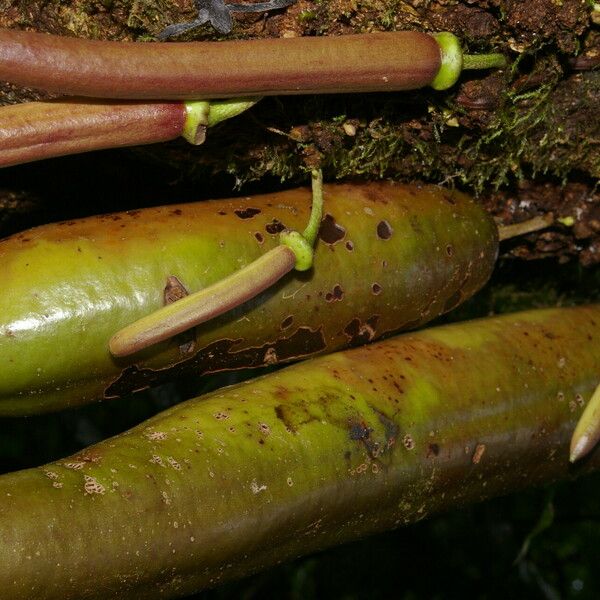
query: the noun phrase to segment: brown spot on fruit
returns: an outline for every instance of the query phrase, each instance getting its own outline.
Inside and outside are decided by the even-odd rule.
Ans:
[[[372,284],[372,293],[375,295],[379,295],[382,291],[382,286],[376,282]]]
[[[264,435],[266,436],[270,435],[271,431],[271,430],[268,424],[264,423],[259,423],[258,427],[260,432]]]
[[[168,305],[181,299],[187,296],[189,293],[185,287],[176,276],[169,276],[163,291],[163,300],[165,305]]]
[[[333,289],[332,292],[328,292],[325,296],[326,302],[330,302],[341,301],[344,296],[344,292],[342,288],[339,284],[336,284]]]
[[[449,257],[452,257],[454,254],[454,247],[450,244],[449,243],[446,247],[446,252]]]
[[[406,434],[403,439],[403,444],[407,450],[411,450],[414,449],[415,445],[414,441],[411,435],[410,434]]]
[[[354,337],[358,334],[361,324],[360,319],[356,318],[349,322],[344,329],[344,333],[350,338]]]
[[[433,456],[433,457],[437,457],[438,456],[440,452],[440,448],[438,444],[436,443],[430,443],[428,446],[427,457],[429,458]]]
[[[279,221],[280,220],[274,218],[271,223],[269,223],[265,226],[265,230],[270,234],[274,235],[279,233],[285,229],[286,229],[285,225]]]
[[[348,424],[349,426],[349,436],[351,440],[361,442],[364,446],[371,457],[376,458],[385,450],[379,442],[371,438],[371,434],[374,430],[363,421],[359,421],[349,420]]]
[[[101,484],[93,477],[88,475],[84,475],[84,489],[86,494],[105,494],[105,487]]]
[[[364,422],[355,422],[350,424],[350,439],[355,441],[356,439],[361,441],[369,438],[370,434],[374,429],[368,427]]]
[[[342,240],[346,234],[345,228],[338,224],[335,219],[331,214],[326,214],[321,223],[319,231],[319,238],[328,245],[333,245]]]
[[[377,225],[377,236],[383,240],[387,240],[391,238],[393,234],[393,229],[387,220],[381,220]]]
[[[256,232],[254,235],[259,244],[262,244],[264,241],[264,237],[260,232]]]
[[[349,339],[349,345],[360,345],[372,341],[375,335],[377,324],[379,319],[379,315],[372,315],[364,324],[357,318],[353,319],[344,329],[344,333]]]
[[[294,320],[294,316],[293,315],[289,315],[282,321],[280,326],[281,330],[285,330],[286,329],[292,325]]]
[[[261,213],[261,210],[257,208],[248,207],[243,209],[235,209],[234,212],[240,219],[250,219],[257,215]]]
[[[352,241],[347,241],[345,245],[346,249],[349,251],[353,251],[354,249],[354,245]]]
[[[173,276],[169,276],[165,287],[163,291],[163,300],[165,305],[171,304],[185,297],[189,294],[185,287],[177,277]],[[182,333],[174,338],[178,345],[181,356],[186,356],[192,353],[195,348],[195,329],[191,329]]]
[[[180,376],[191,375],[195,377],[204,374],[239,370],[264,366],[264,359],[269,348],[273,348],[279,362],[287,361],[304,357],[323,351],[327,347],[322,328],[314,329],[307,327],[299,327],[290,337],[282,337],[258,347],[243,347],[236,351],[232,351],[232,347],[239,347],[246,340],[240,339],[225,339],[216,341],[199,350],[192,356],[162,369],[140,368],[136,365],[127,366],[121,373],[105,390],[104,395],[106,399],[120,397],[170,381],[175,375]]]
[[[271,347],[270,346],[265,353],[263,361],[265,365],[272,365],[277,363],[278,359],[277,354],[275,348]]]

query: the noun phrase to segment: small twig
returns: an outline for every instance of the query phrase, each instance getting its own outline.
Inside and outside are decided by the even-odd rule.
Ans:
[[[267,2],[261,2],[253,4],[225,4],[224,0],[194,0],[198,11],[198,16],[193,21],[174,24],[167,27],[158,34],[158,39],[163,40],[173,37],[194,29],[209,22],[217,32],[224,34],[230,33],[232,29],[232,20],[231,13],[237,12],[244,13],[254,13],[267,12],[284,8],[296,2],[296,0],[271,0]]]
[[[554,222],[554,217],[552,213],[548,213],[541,216],[537,216],[519,223],[508,225],[498,226],[499,240],[501,241],[550,227]]]

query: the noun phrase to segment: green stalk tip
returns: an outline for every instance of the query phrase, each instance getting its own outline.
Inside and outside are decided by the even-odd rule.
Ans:
[[[186,113],[186,117],[183,128],[182,135],[187,141],[194,145],[200,145],[205,142],[207,128],[212,127],[225,120],[235,117],[255,105],[262,98],[238,98],[236,99],[230,99],[214,101],[188,101],[184,102]]]
[[[209,123],[210,103],[207,101],[188,101],[184,103],[186,114],[182,135],[188,142],[194,145],[200,145],[205,141],[206,133],[206,129]]]
[[[302,234],[296,231],[285,231],[280,234],[280,242],[292,250],[296,256],[296,262],[295,269],[299,271],[304,271],[308,270],[312,267],[313,263],[314,252],[313,247],[316,241],[322,217],[323,205],[323,180],[322,171],[320,170],[313,170],[311,174],[312,190],[312,203],[310,216],[307,226]]]
[[[440,48],[441,56],[441,67],[430,85],[434,90],[444,90],[453,86],[460,76],[463,66],[463,55],[459,40],[456,36],[449,32],[440,32],[433,35]]]
[[[262,99],[260,98],[241,98],[212,101],[210,104],[210,108],[208,116],[208,127],[212,127],[223,121],[237,116],[252,107]]]

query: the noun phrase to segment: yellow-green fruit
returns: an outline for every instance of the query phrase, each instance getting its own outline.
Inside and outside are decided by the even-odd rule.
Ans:
[[[61,461],[0,477],[0,590],[10,600],[131,599],[177,598],[302,554],[424,518],[433,512],[571,475],[568,457],[569,437],[582,405],[591,397],[600,369],[600,305],[579,308],[534,311],[432,329],[308,361],[177,406],[129,431]],[[586,462],[586,469],[600,466],[599,451]]]
[[[133,211],[43,226],[0,241],[3,286],[0,305],[0,415],[16,415],[54,410],[103,398],[117,397],[164,381],[182,372],[196,374],[255,367],[332,351],[372,340],[388,332],[417,327],[469,298],[489,278],[497,253],[497,230],[491,218],[465,194],[436,187],[374,183],[362,185],[325,185],[325,213],[315,251],[314,268],[305,273],[291,273],[270,289],[236,309],[196,328],[191,340],[176,338],[126,359],[113,359],[107,341],[120,329],[163,306],[165,286],[175,278],[191,293],[224,278],[277,245],[282,228],[302,230],[308,220],[311,200],[310,189],[298,189],[270,195]]]

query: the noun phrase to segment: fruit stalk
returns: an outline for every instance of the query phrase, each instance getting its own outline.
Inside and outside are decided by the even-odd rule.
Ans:
[[[294,269],[301,272],[311,269],[313,265],[314,253],[314,246],[320,228],[323,209],[323,179],[321,170],[314,170],[311,175],[312,187],[312,204],[310,218],[304,232],[285,229],[280,235],[280,244],[242,268],[221,280],[193,294],[181,299],[175,304],[167,305],[121,330],[114,335],[108,343],[112,356],[122,357],[133,354],[219,316],[249,301],[272,286]]]

